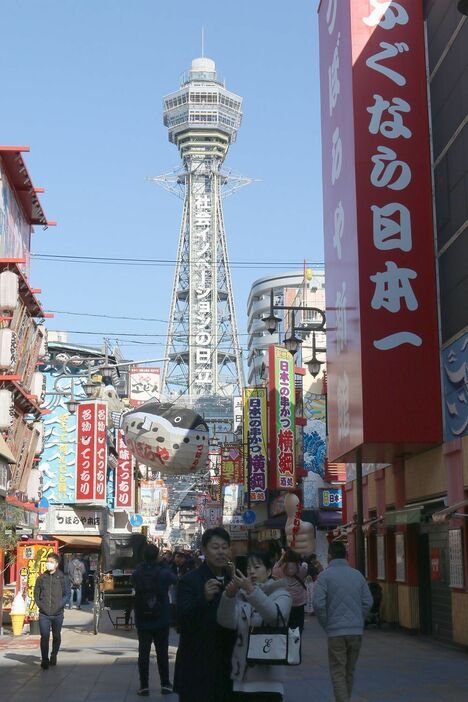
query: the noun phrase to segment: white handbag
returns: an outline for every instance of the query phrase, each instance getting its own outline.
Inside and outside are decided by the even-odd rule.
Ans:
[[[299,665],[301,662],[301,638],[299,628],[289,629],[277,604],[277,620],[276,625],[264,625],[250,628],[247,653],[247,663],[251,665]]]

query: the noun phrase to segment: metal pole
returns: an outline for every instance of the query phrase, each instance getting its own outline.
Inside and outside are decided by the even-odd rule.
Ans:
[[[358,570],[365,576],[365,555],[363,525],[363,494],[362,471],[362,451],[360,446],[356,452],[356,501],[357,505],[356,528],[356,562]]]

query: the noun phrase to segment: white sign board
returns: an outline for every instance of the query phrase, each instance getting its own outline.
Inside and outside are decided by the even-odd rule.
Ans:
[[[52,534],[69,534],[92,535],[98,535],[103,532],[104,524],[104,514],[101,510],[70,508],[58,508],[52,507],[49,511],[48,517],[46,521],[46,531]]]

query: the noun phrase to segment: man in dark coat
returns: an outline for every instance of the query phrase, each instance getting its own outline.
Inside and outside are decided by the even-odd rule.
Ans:
[[[202,549],[206,559],[199,568],[184,575],[179,582],[177,596],[177,613],[180,638],[176,661],[174,684],[174,689],[179,695],[179,702],[227,702],[232,692],[232,685],[230,677],[232,652],[236,633],[220,627],[217,623],[217,611],[223,590],[232,577],[232,572],[228,566],[230,551],[230,536],[224,529],[219,527],[205,531],[202,538]]]
[[[144,550],[144,562],[137,567],[133,574],[133,581],[135,589],[135,599],[134,604],[136,625],[139,642],[139,654],[138,661],[140,681],[140,688],[136,694],[143,696],[149,696],[149,662],[152,645],[154,642],[161,685],[161,694],[172,694],[172,686],[169,676],[169,664],[168,655],[170,620],[169,587],[177,582],[177,577],[169,568],[160,566],[158,562],[159,550],[157,546],[149,543]]]
[[[40,646],[41,650],[41,667],[46,671],[50,665],[56,665],[57,657],[61,642],[61,632],[64,616],[64,608],[71,595],[69,581],[58,568],[59,558],[57,554],[51,552],[47,558],[45,572],[37,578],[34,590],[34,598],[39,610],[39,624],[41,636]],[[49,653],[50,635],[52,629],[52,648],[50,658]]]

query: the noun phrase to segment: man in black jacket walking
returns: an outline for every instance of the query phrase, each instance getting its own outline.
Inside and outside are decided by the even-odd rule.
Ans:
[[[230,697],[232,686],[230,677],[232,652],[236,633],[220,627],[217,623],[217,611],[223,590],[233,576],[228,566],[230,551],[230,538],[228,533],[221,527],[206,530],[202,538],[202,549],[206,559],[199,568],[188,573],[181,578],[178,585],[177,602],[177,618],[180,637],[175,670],[174,689],[179,695],[179,702],[226,702]]]
[[[39,610],[39,624],[41,636],[41,666],[45,671],[51,665],[56,665],[57,657],[61,642],[61,632],[64,614],[64,608],[71,595],[70,586],[62,571],[58,570],[59,558],[57,554],[52,553],[47,556],[46,567],[46,572],[39,576],[36,582],[34,592],[34,598]],[[52,631],[52,648],[49,660],[49,646],[51,629]]]

